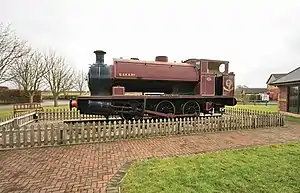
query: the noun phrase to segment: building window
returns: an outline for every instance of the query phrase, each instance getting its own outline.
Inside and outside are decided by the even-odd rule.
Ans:
[[[299,113],[300,97],[299,86],[290,86],[289,89],[289,94],[288,107],[288,111],[292,113],[296,113],[299,114],[300,112]]]

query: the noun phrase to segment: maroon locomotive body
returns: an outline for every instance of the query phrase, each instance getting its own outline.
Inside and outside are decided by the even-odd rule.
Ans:
[[[235,106],[237,101],[234,97],[234,73],[228,71],[229,65],[228,61],[202,59],[190,59],[180,62],[169,62],[167,56],[157,56],[154,61],[144,61],[137,58],[125,59],[113,59],[113,64],[109,66],[104,63],[105,51],[95,51],[96,57],[96,63],[90,66],[88,77],[88,82],[91,96],[78,96],[75,102],[70,102],[70,107],[76,107],[83,114],[99,114],[107,117],[111,115],[119,115],[124,119],[128,119],[141,118],[145,116],[173,117],[184,116],[198,116],[201,114],[209,114],[222,112],[225,106]],[[129,92],[137,92],[142,94],[133,96],[125,95]],[[220,71],[220,66],[224,67],[223,71]]]

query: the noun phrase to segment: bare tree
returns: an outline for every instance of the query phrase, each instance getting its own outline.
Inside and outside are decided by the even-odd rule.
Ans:
[[[74,86],[77,92],[78,90],[79,92],[79,93],[81,96],[83,92],[86,91],[87,87],[87,82],[86,80],[87,76],[85,72],[81,70],[80,70],[76,72],[74,79]]]
[[[4,24],[0,22],[0,83],[2,83],[6,81],[11,80],[11,75],[10,77],[8,72],[14,63],[16,59],[18,59],[27,54],[28,54],[29,50],[27,48],[26,43],[25,41],[21,41],[15,34],[10,25],[4,26]]]
[[[235,97],[244,104],[246,104],[248,102],[249,98],[249,96],[245,94],[246,89],[247,91],[248,86],[244,85],[237,85],[235,92]]]
[[[12,80],[13,83],[17,84],[20,88],[24,90],[25,95],[29,98],[29,102],[32,103],[33,101],[34,96],[36,93],[41,87],[43,83],[44,77],[48,70],[45,64],[43,59],[43,55],[40,52],[32,50],[27,54],[16,60],[15,59],[15,63],[12,67],[9,74],[13,77]]]
[[[47,72],[45,75],[45,79],[48,85],[49,86],[54,98],[54,106],[58,106],[58,98],[60,94],[66,91],[71,90],[74,86],[74,82],[73,69],[68,65],[66,63],[64,58],[60,56],[57,56],[55,52],[50,52],[47,54],[45,54],[44,59],[45,63],[47,67]]]

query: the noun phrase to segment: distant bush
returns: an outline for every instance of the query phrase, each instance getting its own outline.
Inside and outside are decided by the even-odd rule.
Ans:
[[[77,97],[79,95],[61,95],[57,98],[60,100],[67,100],[72,99]],[[42,99],[45,100],[53,100],[54,99],[53,95],[47,95],[45,96],[46,95],[42,96]]]
[[[60,100],[67,100],[75,98],[80,95],[80,93],[81,92],[75,91],[68,91],[64,93],[61,93],[58,98]],[[43,91],[42,94],[42,99],[45,100],[53,100],[54,98],[52,93],[50,92],[52,91]],[[88,93],[84,92],[82,93],[81,94],[82,95],[89,95],[89,91]]]
[[[29,101],[29,97],[25,96],[25,94],[23,90],[13,89],[0,89],[0,104],[6,104],[23,103],[28,103]],[[36,93],[33,99],[33,102],[40,103],[42,100],[41,93],[40,91]]]
[[[262,99],[261,95],[257,95],[253,94],[249,96],[249,101],[262,101]]]

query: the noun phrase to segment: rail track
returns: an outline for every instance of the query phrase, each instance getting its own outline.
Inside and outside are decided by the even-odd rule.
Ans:
[[[108,119],[104,118],[100,118],[86,119],[80,119],[64,120],[63,123],[70,124],[75,124],[82,123],[86,124],[91,123],[105,123],[103,122],[109,123],[107,122],[121,121],[127,123],[130,121],[125,120],[120,117],[119,118],[113,117]],[[157,117],[144,117],[144,118],[140,120],[150,120],[148,121],[156,120],[165,119],[167,118]],[[215,114],[213,115],[201,115],[198,117],[202,118],[217,117],[222,117],[222,114]],[[182,118],[190,118],[188,117],[179,117]]]

